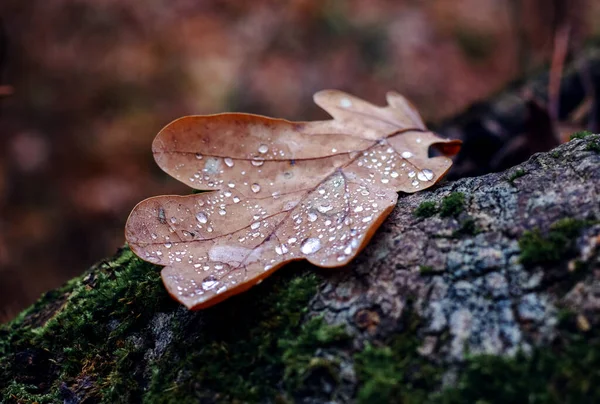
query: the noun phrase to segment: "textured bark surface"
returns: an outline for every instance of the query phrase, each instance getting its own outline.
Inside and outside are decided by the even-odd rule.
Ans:
[[[590,222],[583,235],[576,240],[576,252],[566,258],[588,262],[596,252],[595,244],[600,228],[592,222],[600,217],[600,155],[594,151],[586,151],[587,143],[576,139],[549,153],[535,155],[527,162],[505,172],[448,183],[432,191],[401,197],[395,210],[360,257],[343,271],[329,275],[311,304],[311,313],[323,314],[329,323],[349,324],[351,332],[358,340],[384,338],[394,331],[409,298],[415,301],[414,307],[425,324],[424,334],[435,336],[447,329],[451,337],[431,354],[448,361],[460,361],[464,355],[464,344],[468,344],[470,353],[513,354],[518,350],[549,340],[556,320],[556,305],[560,296],[555,287],[569,280],[568,262],[559,261],[526,267],[519,260],[519,240],[525,231],[537,228],[545,235],[559,219],[570,218]],[[463,206],[454,215],[446,217],[436,214],[428,218],[416,217],[415,211],[421,203],[432,201],[439,205],[455,192],[464,196]],[[377,319],[378,323],[364,327],[364,315]]]
[[[574,140],[549,153],[537,154],[526,162],[505,172],[448,183],[434,190],[400,198],[397,207],[363,254],[345,270],[327,277],[311,304],[311,313],[323,314],[329,324],[345,324],[353,337],[354,348],[359,349],[365,341],[387,341],[392,334],[400,332],[399,325],[408,305],[422,320],[420,353],[449,370],[458,369],[467,354],[514,355],[520,351],[529,352],[533,347],[551,343],[556,336],[559,310],[564,308],[593,317],[598,315],[600,228],[597,221],[600,216],[600,155],[582,140]],[[521,262],[519,241],[527,230],[540,229],[541,234],[548,234],[553,224],[566,218],[587,222],[572,248],[560,258],[525,267]],[[435,202],[438,206],[453,193],[464,194],[464,208],[448,218],[436,214],[428,218],[418,218],[414,212],[423,202]],[[587,267],[590,271],[583,277],[574,270],[576,265]]]
[[[445,183],[431,190],[400,197],[398,205],[366,249],[345,269],[327,271],[302,264],[292,265],[250,291],[205,311],[191,313],[170,300],[159,281],[157,268],[142,262],[125,250],[50,294],[0,330],[0,387],[4,402],[230,402],[234,401],[289,402],[372,402],[421,401],[457,402],[479,398],[494,402],[508,399],[520,381],[515,365],[502,374],[507,381],[491,393],[467,372],[476,364],[477,374],[503,369],[517,356],[529,367],[540,349],[553,348],[552,361],[573,360],[569,344],[556,349],[556,341],[583,340],[586,367],[598,348],[595,330],[600,319],[600,135],[591,135],[565,144],[548,153],[538,154],[524,163],[505,172]],[[562,398],[566,402],[595,393],[596,379],[569,389],[571,379],[559,380],[567,395],[542,379],[538,403]],[[501,358],[499,363],[483,367],[479,358]],[[566,332],[565,319],[573,319],[574,328]],[[526,391],[537,387],[533,382],[523,387]],[[564,374],[578,373],[566,368]]]

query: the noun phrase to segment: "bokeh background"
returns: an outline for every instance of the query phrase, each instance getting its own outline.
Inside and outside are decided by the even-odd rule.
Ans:
[[[322,119],[326,117],[311,101],[312,93],[324,88],[337,88],[381,104],[386,91],[394,89],[411,98],[429,123],[438,123],[504,88],[508,83],[543,68],[551,57],[556,29],[561,20],[570,19],[572,48],[582,47],[587,39],[600,37],[600,0],[286,0],[1,0],[0,13],[0,321],[7,320],[47,290],[56,287],[123,244],[123,229],[128,213],[137,202],[152,195],[191,192],[155,167],[150,148],[153,138],[163,125],[182,115],[235,111],[252,112],[295,120]]]

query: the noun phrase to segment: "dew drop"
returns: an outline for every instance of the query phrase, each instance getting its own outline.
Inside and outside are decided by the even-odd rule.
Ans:
[[[205,290],[209,290],[215,287],[219,284],[218,280],[215,276],[211,275],[203,279],[201,286]]]
[[[258,148],[259,153],[264,154],[268,152],[269,148],[266,144],[261,144]]]
[[[421,181],[429,181],[433,179],[434,174],[431,170],[427,169],[424,169],[417,174],[417,178]]]
[[[173,217],[171,217],[170,222],[174,224],[177,222],[177,218]]]
[[[164,247],[168,249],[170,249],[172,247],[172,243],[170,242],[168,242],[164,244]]]
[[[226,158],[225,157],[224,162],[228,167],[233,167],[234,165],[234,161],[230,158]]]
[[[416,187],[419,185],[419,181],[415,179],[414,181],[413,179],[412,185]]]
[[[240,198],[236,196],[233,197],[233,201],[234,203],[238,203],[240,202]]]
[[[342,98],[340,101],[340,106],[344,108],[348,108],[352,106],[352,101],[350,99],[346,98]]]
[[[201,160],[203,158],[202,154],[198,153],[195,154],[196,159]]]
[[[251,164],[256,167],[259,167],[263,165],[264,164],[264,160],[252,160]]]
[[[306,238],[302,243],[300,249],[302,253],[308,255],[313,254],[318,251],[321,247],[321,243],[319,239],[317,238]]]
[[[316,221],[318,217],[316,213],[312,212],[309,212],[307,215],[309,222],[314,222]]]
[[[359,213],[357,212],[361,212],[365,209],[361,206],[357,206],[354,210],[354,212]]]
[[[389,179],[386,178],[382,178],[381,181],[384,185],[385,184],[389,183]]]
[[[261,188],[259,184],[255,183],[254,182],[251,186],[251,188],[252,192],[257,193],[259,192]]]
[[[289,244],[294,244],[297,240],[297,238],[293,237],[291,238],[289,238],[288,241]]]
[[[226,215],[226,211],[224,209],[220,209],[218,213],[220,213],[218,214],[222,216]]]
[[[229,197],[233,194],[229,191],[224,191],[223,194],[225,197]]]
[[[413,155],[414,154],[409,151],[405,151],[401,153],[401,156],[406,159],[411,158]]]
[[[344,250],[344,253],[348,255],[352,252],[352,248],[349,244]]]
[[[333,209],[334,208],[330,205],[320,205],[322,206],[318,206],[317,209],[320,213],[326,213]]]
[[[282,244],[275,247],[275,250],[278,255],[282,255],[288,252],[289,251],[286,245],[284,244]]]
[[[199,222],[205,224],[203,223],[207,223],[208,219],[205,213],[201,212],[200,212],[196,214],[196,218],[198,221]]]
[[[408,177],[411,178],[415,177],[416,173],[414,171],[410,171],[408,174]]]
[[[235,188],[235,183],[231,182],[229,182],[228,185],[229,188]]]
[[[253,223],[252,223],[250,227],[251,227],[252,230],[255,230],[259,228],[260,226],[260,222],[255,222]]]
[[[153,240],[157,239],[157,235],[153,233],[152,232],[151,237]]]
[[[395,171],[394,171],[390,173],[390,175],[392,178],[396,178],[400,175]]]
[[[372,220],[372,216],[368,216],[362,219],[363,224],[364,223],[370,222]]]

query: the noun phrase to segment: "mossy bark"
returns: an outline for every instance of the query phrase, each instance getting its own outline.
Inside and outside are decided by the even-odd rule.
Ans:
[[[592,402],[600,400],[600,331],[600,197],[600,155],[594,146],[600,144],[599,136],[589,134],[504,172],[442,184],[435,189],[401,197],[397,207],[356,262],[340,270],[328,271],[297,262],[251,290],[205,311],[191,313],[170,299],[159,280],[159,268],[138,260],[126,247],[58,290],[52,291],[10,323],[0,327],[0,389],[4,403],[156,402],[463,402]]]

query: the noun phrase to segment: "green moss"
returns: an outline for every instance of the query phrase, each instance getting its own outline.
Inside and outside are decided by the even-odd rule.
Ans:
[[[526,175],[527,173],[526,171],[520,168],[518,168],[512,173],[508,176],[507,180],[512,184],[516,179]]]
[[[60,401],[56,394],[41,394],[36,391],[37,389],[29,387],[24,384],[13,381],[0,390],[0,399],[5,400],[1,403],[7,402],[30,403],[37,403],[41,404],[50,403],[48,404],[55,403]]]
[[[275,396],[278,386],[285,385],[292,389],[301,388],[303,379],[325,366],[310,356],[320,347],[327,347],[342,339],[341,330],[327,326],[322,320],[314,319],[300,325],[308,303],[315,292],[318,281],[317,275],[290,267],[247,292],[200,313],[186,312],[168,296],[160,279],[159,268],[139,260],[129,249],[124,249],[112,261],[101,263],[88,273],[46,296],[11,323],[0,326],[0,389],[11,393],[8,402],[61,402],[69,391],[86,390],[88,398],[95,402],[194,402],[203,397],[256,401]],[[164,333],[151,326],[157,314],[166,320]],[[167,347],[160,355],[147,357],[155,348],[154,344]],[[51,314],[42,311],[45,307],[53,307]],[[189,336],[189,329],[197,330]]]
[[[62,384],[75,386],[82,377],[95,381],[92,395],[99,399],[104,396],[99,387],[102,380],[109,377],[118,356],[114,353],[123,342],[124,336],[144,326],[155,311],[174,306],[161,284],[157,268],[134,257],[130,250],[124,248],[113,261],[101,263],[92,271],[70,282],[62,288],[45,296],[37,303],[12,322],[0,327],[3,343],[0,347],[0,390],[11,383],[15,392],[21,385],[21,389],[37,394],[39,401],[46,395],[58,397]],[[15,359],[23,355],[30,355],[27,361],[36,377],[27,376],[27,370],[16,365]],[[13,401],[28,400],[25,396],[20,397],[15,394]],[[129,395],[123,397],[134,397],[136,390]]]
[[[426,402],[426,398],[438,387],[441,380],[441,370],[419,355],[417,351],[420,341],[416,333],[419,324],[418,319],[411,317],[404,332],[397,335],[389,342],[381,346],[368,344],[365,349],[355,355],[355,368],[360,386],[357,395],[358,402],[372,404],[396,402],[401,403],[421,403]]]
[[[419,270],[420,274],[424,275],[428,275],[436,272],[436,270],[431,266],[421,265],[419,268]]]
[[[588,131],[579,131],[581,132],[576,132],[571,135],[570,140],[577,139],[584,139],[588,138],[593,135],[594,135],[592,132]],[[587,144],[586,149],[588,151],[592,151],[598,153],[600,153],[600,141],[594,141],[592,140]]]
[[[530,354],[519,353],[513,357],[484,355],[467,357],[464,363],[458,367],[457,381],[450,387],[443,389],[441,383],[444,366],[436,366],[419,355],[417,351],[420,342],[417,331],[419,324],[414,318],[406,331],[397,335],[389,342],[378,346],[368,345],[354,357],[359,384],[356,400],[360,403],[388,403],[392,402],[453,404],[464,403],[575,403],[600,401],[600,373],[591,370],[600,368],[600,330],[593,328],[585,334],[578,330],[576,323],[577,315],[564,309],[560,313],[560,321],[555,342],[550,346],[535,347]]]
[[[263,285],[205,311],[198,333],[172,343],[171,348],[154,366],[153,376],[145,399],[150,402],[163,402],[164,391],[169,391],[169,402],[180,403],[191,397],[209,400],[219,396],[221,401],[240,400],[253,402],[277,395],[278,386],[285,385],[291,393],[302,389],[303,383],[308,376],[320,370],[334,369],[337,364],[312,357],[315,351],[343,340],[345,335],[341,329],[327,326],[321,319],[312,319],[301,326],[301,319],[306,311],[307,303],[315,293],[318,279],[314,273],[303,272],[294,276],[277,274],[265,281]]]
[[[589,131],[579,131],[574,133],[570,136],[570,140],[579,139],[584,139],[592,135],[593,135],[593,133]]]
[[[284,377],[284,381],[289,391],[300,391],[306,388],[308,380],[320,373],[327,378],[336,381],[339,373],[339,364],[335,361],[328,359],[314,356],[316,347],[323,348],[333,345],[339,345],[350,339],[342,326],[333,327],[326,325],[322,318],[317,317],[310,320],[303,325],[297,338],[293,339],[281,340],[278,346],[283,349],[282,361],[285,367]]]
[[[557,150],[553,150],[551,153],[551,156],[556,159],[559,159],[561,156],[561,152]]]
[[[575,240],[583,228],[592,224],[594,222],[567,218],[556,221],[545,236],[539,229],[524,232],[519,240],[520,254],[520,260],[523,265],[530,266],[547,263],[551,263],[559,261],[567,257],[573,247]]]
[[[464,210],[464,206],[465,198],[464,194],[460,192],[453,192],[442,200],[440,208],[440,215],[444,217],[455,216],[459,214]]]
[[[454,237],[465,236],[473,236],[479,233],[480,231],[474,218],[468,217],[461,222],[459,229],[455,231],[453,235]]]
[[[477,356],[468,360],[454,387],[437,394],[432,401],[447,404],[472,402],[485,403],[585,403],[600,402],[600,373],[592,370],[600,369],[600,337],[598,331],[592,329],[591,334],[583,334],[575,330],[575,315],[562,310],[560,333],[555,343],[550,347],[541,347],[533,350],[531,355],[518,354],[513,358],[494,356]]]
[[[592,151],[598,153],[600,153],[600,141],[592,141],[587,145],[586,150],[588,151]]]
[[[436,203],[432,201],[427,201],[423,202],[415,209],[413,213],[416,217],[420,217],[425,218],[430,217],[436,214],[437,210]]]

